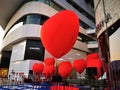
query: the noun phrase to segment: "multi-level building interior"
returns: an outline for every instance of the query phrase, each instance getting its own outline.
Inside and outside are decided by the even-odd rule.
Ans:
[[[43,23],[53,15],[57,13],[62,10],[71,10],[75,12],[77,14],[80,21],[79,26],[79,33],[75,44],[71,50],[67,54],[60,58],[55,58],[56,62],[60,62],[64,60],[70,60],[72,63],[74,59],[82,58],[86,59],[87,54],[95,52],[98,52],[98,47],[96,39],[95,28],[95,20],[94,9],[93,0],[8,0],[10,1],[3,0],[0,4],[0,11],[2,12],[0,16],[0,24],[4,30],[5,32],[3,39],[1,53],[1,63],[0,67],[3,68],[8,68],[10,73],[13,68],[16,72],[24,72],[27,77],[29,73],[29,70],[31,70],[33,64],[40,61],[43,62],[45,58],[49,57],[53,57],[47,51],[42,44],[40,38],[40,31],[43,24]]]

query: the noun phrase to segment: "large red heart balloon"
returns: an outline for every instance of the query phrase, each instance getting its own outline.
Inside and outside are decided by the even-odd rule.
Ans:
[[[57,58],[59,58],[66,54],[66,53],[70,51],[70,50],[73,46],[77,38],[79,30],[79,20],[77,16],[73,11],[68,10],[64,10],[54,15],[47,20],[43,25],[41,29],[41,40],[44,46],[48,52],[52,55]]]
[[[86,67],[87,65],[86,61],[83,59],[76,59],[75,61],[74,59],[73,66],[74,68],[77,72],[82,73]]]

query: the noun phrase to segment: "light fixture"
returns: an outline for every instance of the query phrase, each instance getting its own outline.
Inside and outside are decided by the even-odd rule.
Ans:
[[[74,58],[68,57],[67,58],[72,60]]]
[[[77,56],[81,56],[81,54],[77,53],[76,54]]]
[[[61,60],[59,61],[65,60],[63,58],[59,58],[56,60]]]
[[[20,64],[22,62],[20,61],[14,61],[14,64]]]

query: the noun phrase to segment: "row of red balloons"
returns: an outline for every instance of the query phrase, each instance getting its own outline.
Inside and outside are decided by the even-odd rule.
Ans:
[[[39,74],[43,72],[44,73],[46,77],[51,76],[53,75],[56,69],[54,65],[55,61],[54,58],[46,58],[44,62],[46,64],[44,65],[41,63],[35,63],[32,68],[33,71],[37,74]],[[66,78],[72,71],[72,65],[70,61],[65,61],[61,62],[58,68],[58,71],[60,75],[64,78]],[[73,65],[74,68],[77,72],[82,73],[86,67],[87,64],[86,63],[84,59],[77,59],[79,60],[74,60]]]
[[[97,68],[97,76],[94,76],[95,79],[98,79],[101,75],[101,68],[105,68],[102,66],[104,66],[101,60],[100,59],[98,54],[96,53],[92,53],[94,54],[88,54],[86,58],[86,60],[82,59],[78,59],[74,60],[73,64],[73,68],[77,71],[75,72],[82,73],[86,68],[90,68],[93,67]],[[50,77],[55,73],[56,69],[54,65],[55,63],[55,59],[53,58],[46,58],[44,61],[45,65],[44,65],[41,63],[35,63],[32,68],[33,71],[37,74],[39,74],[43,72],[44,73],[46,77]],[[59,66],[58,69],[58,73],[64,78],[68,77],[72,71],[72,65],[70,61],[62,61]]]

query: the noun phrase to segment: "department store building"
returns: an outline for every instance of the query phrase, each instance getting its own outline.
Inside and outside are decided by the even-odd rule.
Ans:
[[[13,68],[15,72],[24,72],[24,73],[27,77],[32,69],[32,65],[35,63],[39,62],[43,62],[45,58],[52,57],[47,51],[42,44],[40,38],[40,31],[43,24],[48,18],[62,10],[71,10],[75,12],[77,14],[80,21],[79,32],[78,37],[75,44],[69,53],[60,58],[56,58],[56,64],[58,61],[58,63],[62,61],[63,60],[69,60],[73,63],[73,60],[78,58],[82,58],[86,59],[86,55],[93,52],[98,52],[98,45],[95,36],[95,20],[93,0],[2,0],[0,4],[0,12],[2,12],[0,16],[0,24],[4,30],[5,34],[3,38],[1,53],[1,63],[0,67],[3,68],[8,68],[9,72],[9,74]],[[77,74],[78,79],[79,78],[79,74]],[[83,75],[80,75],[84,77],[84,72]]]

